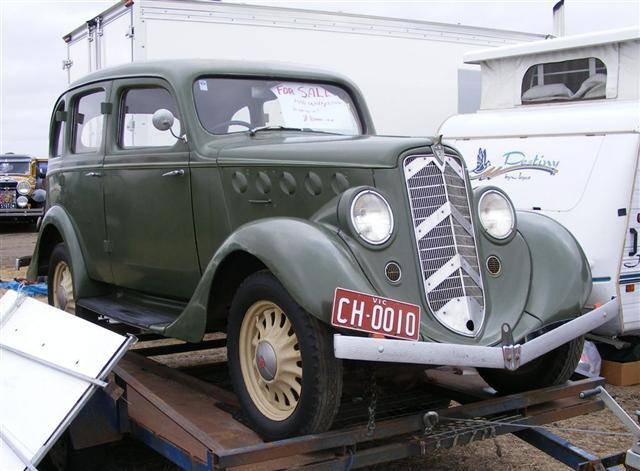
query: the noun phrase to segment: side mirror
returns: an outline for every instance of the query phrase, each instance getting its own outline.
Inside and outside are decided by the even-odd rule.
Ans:
[[[165,109],[157,109],[152,116],[152,120],[154,127],[160,131],[166,131],[171,129],[174,123],[174,115],[169,110]]]

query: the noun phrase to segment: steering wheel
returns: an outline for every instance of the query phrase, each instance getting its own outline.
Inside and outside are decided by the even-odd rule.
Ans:
[[[219,128],[228,127],[234,125],[239,125],[247,127],[247,129],[252,129],[253,126],[249,123],[244,121],[236,120],[229,120],[221,123],[217,124],[212,128],[209,130],[213,132],[219,129]]]

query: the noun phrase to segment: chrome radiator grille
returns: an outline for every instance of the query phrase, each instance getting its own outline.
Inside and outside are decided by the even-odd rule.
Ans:
[[[443,163],[433,155],[408,156],[404,162],[404,171],[411,210],[414,230],[427,301],[431,310],[437,319],[448,328],[463,335],[474,336],[480,331],[484,317],[484,297],[469,202],[468,192],[463,167],[456,156],[445,155]]]

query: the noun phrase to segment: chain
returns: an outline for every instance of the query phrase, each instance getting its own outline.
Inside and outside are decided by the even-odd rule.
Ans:
[[[500,425],[507,426],[511,425],[515,427],[533,429],[554,430],[568,432],[573,432],[588,433],[596,435],[633,437],[632,433],[606,431],[602,430],[587,429],[563,427],[554,425],[530,425],[517,422],[501,421],[494,421],[483,419],[469,419],[455,418],[441,417],[441,420],[446,420],[460,422],[467,422],[481,424]]]
[[[375,419],[377,404],[377,385],[376,381],[375,372],[372,372],[370,382],[368,386],[369,393],[370,399],[368,407],[368,415],[367,432],[367,436],[371,436],[374,434],[376,426]]]

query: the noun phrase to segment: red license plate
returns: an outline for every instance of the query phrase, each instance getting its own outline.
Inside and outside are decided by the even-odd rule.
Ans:
[[[331,324],[336,327],[383,335],[389,337],[418,341],[420,321],[420,306],[340,288],[336,288],[334,297]]]

